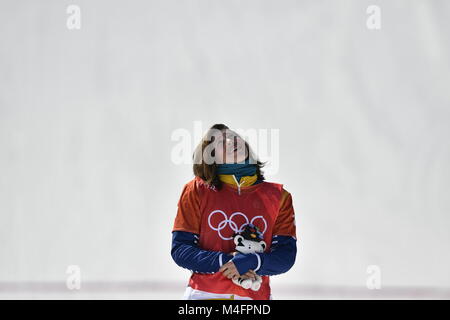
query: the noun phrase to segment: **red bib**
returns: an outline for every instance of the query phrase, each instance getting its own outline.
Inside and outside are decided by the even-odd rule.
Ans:
[[[199,246],[203,249],[230,253],[235,251],[235,245],[232,237],[234,233],[242,231],[245,225],[251,223],[257,226],[262,233],[267,246],[265,252],[271,251],[272,231],[279,212],[283,185],[279,184],[266,182],[246,187],[242,187],[239,194],[237,188],[223,182],[223,188],[219,191],[210,188],[198,178],[198,186],[201,216],[199,240]],[[195,289],[213,293],[226,294],[233,294],[258,300],[269,299],[270,293],[269,277],[264,275],[260,290],[255,291],[236,285],[220,272],[213,274],[203,274],[195,273],[190,277],[189,286]]]

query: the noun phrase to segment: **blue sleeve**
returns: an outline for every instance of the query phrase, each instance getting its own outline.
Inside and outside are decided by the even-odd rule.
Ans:
[[[294,265],[297,251],[296,243],[296,239],[290,236],[273,236],[270,252],[266,253],[246,254],[237,254],[232,260],[241,275],[246,273],[251,269],[261,276],[266,275],[270,276],[285,273]]]
[[[294,265],[296,258],[297,249],[296,242],[296,238],[289,236],[274,236],[272,242],[270,252],[266,253],[260,253],[259,255],[261,259],[261,267],[255,272],[259,275],[274,275],[281,274],[286,272]]]
[[[201,249],[198,245],[198,235],[189,232],[179,231],[174,231],[172,234],[172,244],[171,255],[176,264],[182,267],[197,273],[213,273],[217,272],[221,266],[230,260],[233,256],[228,254],[216,251],[210,251]]]

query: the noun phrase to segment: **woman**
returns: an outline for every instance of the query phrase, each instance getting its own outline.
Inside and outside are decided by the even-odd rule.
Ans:
[[[210,128],[194,153],[194,178],[184,186],[178,205],[178,210],[172,233],[172,246],[171,255],[178,265],[192,271],[188,286],[184,295],[184,299],[254,299],[263,300],[272,298],[269,281],[269,276],[280,274],[288,271],[294,265],[296,254],[296,232],[294,212],[291,195],[279,184],[266,182],[261,171],[263,165],[254,155],[247,142],[223,124],[216,124]],[[249,224],[257,227],[267,245],[263,253],[254,253],[244,254],[236,252],[233,236]],[[263,278],[260,290],[245,289],[231,281],[239,277],[255,280],[257,274]]]

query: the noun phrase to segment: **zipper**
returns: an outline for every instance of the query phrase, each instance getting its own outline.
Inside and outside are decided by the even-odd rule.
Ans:
[[[233,177],[235,181],[238,188],[238,195],[240,195],[241,187],[241,185],[245,182],[243,181],[242,180],[241,184],[239,184],[234,174]]]

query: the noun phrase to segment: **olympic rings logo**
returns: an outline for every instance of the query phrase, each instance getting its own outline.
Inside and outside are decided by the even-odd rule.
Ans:
[[[222,230],[228,225],[236,233],[242,232],[247,224],[254,224],[254,220],[261,219],[264,223],[264,230],[260,233],[264,234],[267,229],[267,223],[263,216],[256,216],[252,218],[250,222],[247,216],[241,212],[234,212],[229,219],[225,212],[221,210],[214,210],[209,214],[208,219],[208,224],[211,229],[217,231],[221,239],[226,240],[230,240],[234,237],[226,237],[221,234],[221,230]],[[223,216],[223,220],[215,228],[211,223],[211,217],[216,214],[219,213]],[[238,224],[232,220],[236,216],[241,216],[247,221],[238,228]]]

